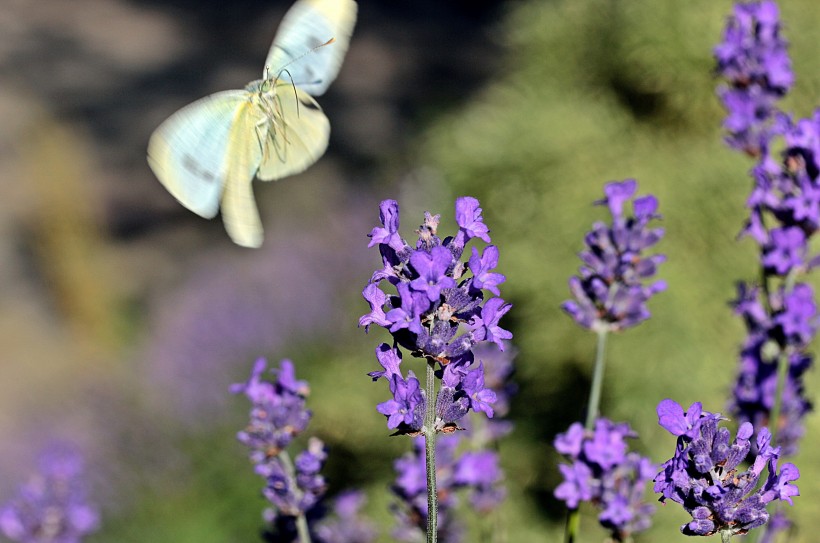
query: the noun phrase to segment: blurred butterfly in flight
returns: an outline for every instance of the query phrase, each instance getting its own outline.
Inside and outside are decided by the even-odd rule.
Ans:
[[[259,247],[264,236],[251,185],[255,176],[264,181],[274,180],[301,172],[318,160],[327,148],[329,137],[329,121],[313,98],[324,93],[340,69],[356,19],[357,7],[355,0],[298,0],[285,15],[268,54],[262,79],[250,83],[242,90],[231,90],[212,94],[181,109],[161,124],[151,136],[148,146],[148,162],[155,175],[177,200],[190,210],[206,218],[214,217],[220,207],[227,232],[236,244],[247,247]]]

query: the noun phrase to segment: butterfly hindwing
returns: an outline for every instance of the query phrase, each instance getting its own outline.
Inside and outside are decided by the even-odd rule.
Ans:
[[[327,148],[330,130],[329,121],[313,98],[298,88],[280,82],[276,87],[274,100],[277,106],[277,116],[269,131],[261,165],[257,174],[258,178],[265,181],[278,179],[301,172],[318,160]]]
[[[252,182],[262,159],[263,150],[258,136],[261,123],[268,121],[262,110],[252,103],[243,104],[237,111],[230,132],[227,151],[229,159],[227,163],[225,185],[221,203],[222,218],[229,236],[237,244],[246,247],[259,247],[263,239],[263,230],[253,193]]]
[[[204,217],[211,218],[215,216],[219,208],[220,199],[225,182],[224,168],[228,150],[230,135],[237,110],[247,99],[247,92],[236,90],[217,93],[199,100],[183,108],[163,122],[151,136],[148,146],[148,162],[157,177],[173,196],[187,208]]]
[[[338,73],[347,50],[357,15],[357,3],[353,0],[300,0],[287,13],[281,23],[267,58],[264,77],[285,80],[294,84],[313,96],[319,96],[325,92]],[[332,39],[333,43],[319,47]]]

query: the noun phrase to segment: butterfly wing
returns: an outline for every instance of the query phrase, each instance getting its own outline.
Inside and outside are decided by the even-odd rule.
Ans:
[[[262,159],[264,136],[264,127],[268,117],[254,103],[246,102],[237,109],[230,131],[226,157],[225,184],[221,202],[222,218],[229,236],[236,244],[246,247],[260,247],[263,239],[263,230],[253,193],[252,182]]]
[[[320,158],[327,148],[330,129],[329,122],[320,107],[310,95],[296,87],[281,82],[275,86],[274,102],[276,107],[274,120],[270,126],[261,165],[257,174],[258,178],[265,181],[277,179],[302,172]]]
[[[173,196],[187,208],[203,217],[210,218],[216,215],[226,178],[224,167],[235,116],[242,104],[247,102],[247,95],[245,91],[234,90],[217,93],[199,100],[178,111],[161,124],[153,133],[148,143],[148,163],[157,177]]]
[[[338,73],[347,50],[357,15],[357,3],[353,0],[298,0],[286,14],[281,23],[267,58],[264,78],[282,79],[294,84],[313,96],[319,96],[325,92]],[[332,39],[333,43],[323,47],[318,47]]]

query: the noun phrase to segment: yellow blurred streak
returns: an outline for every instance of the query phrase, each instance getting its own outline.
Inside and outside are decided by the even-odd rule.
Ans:
[[[113,287],[113,276],[104,256],[104,245],[100,225],[100,207],[92,183],[94,178],[90,150],[83,135],[42,113],[23,132],[20,151],[23,181],[33,193],[32,223],[30,227],[32,252],[50,299],[59,315],[87,353],[103,355],[118,344],[118,317]]]

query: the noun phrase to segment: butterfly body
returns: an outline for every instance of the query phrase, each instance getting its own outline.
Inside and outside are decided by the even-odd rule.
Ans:
[[[148,165],[172,195],[190,210],[206,218],[213,218],[221,208],[226,229],[233,240],[241,246],[258,247],[262,242],[262,228],[252,189],[254,176],[264,181],[278,179],[301,172],[315,162],[326,150],[329,138],[329,121],[313,97],[322,94],[336,77],[348,45],[356,15],[355,0],[299,0],[285,16],[269,53],[262,79],[251,82],[244,89],[219,92],[201,99],[181,109],[161,124],[150,137],[148,148]]]

